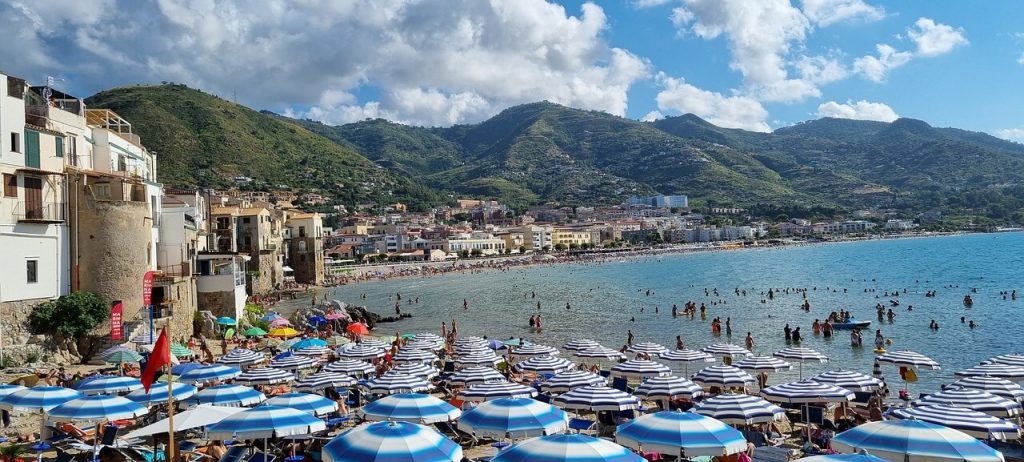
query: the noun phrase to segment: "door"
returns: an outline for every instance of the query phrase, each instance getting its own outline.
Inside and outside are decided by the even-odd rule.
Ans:
[[[43,219],[42,180],[37,177],[30,177],[26,176],[24,179],[25,201],[25,219]]]
[[[31,130],[25,130],[25,164],[27,167],[40,168],[40,151],[39,132]]]

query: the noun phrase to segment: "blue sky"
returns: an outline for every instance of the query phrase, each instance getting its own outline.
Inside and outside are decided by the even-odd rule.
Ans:
[[[174,81],[255,107],[337,124],[377,117],[431,127],[481,121],[512,105],[542,100],[644,120],[691,112],[722,126],[764,131],[823,116],[889,121],[899,117],[921,118],[934,125],[977,130],[1024,142],[1024,8],[1018,1],[727,0],[303,0],[0,0],[0,28],[8,38],[0,44],[0,69],[38,83],[57,76],[61,88],[82,96],[116,86]]]

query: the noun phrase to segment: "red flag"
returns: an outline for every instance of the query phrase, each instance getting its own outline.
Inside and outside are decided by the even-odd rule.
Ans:
[[[148,393],[155,379],[158,372],[165,366],[171,363],[170,343],[167,337],[166,326],[162,331],[154,346],[154,348],[148,359],[145,369],[141,375],[141,381],[147,393]]]

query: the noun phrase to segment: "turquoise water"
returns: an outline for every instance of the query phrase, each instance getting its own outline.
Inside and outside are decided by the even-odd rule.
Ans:
[[[871,373],[875,327],[894,342],[890,349],[911,349],[939,361],[942,371],[919,371],[920,382],[912,387],[914,392],[931,390],[954,379],[952,374],[996,354],[1021,351],[1019,313],[1024,307],[1024,237],[1023,233],[1009,233],[874,241],[772,249],[711,252],[643,258],[592,264],[563,264],[418,279],[401,279],[332,288],[329,297],[362,305],[385,315],[394,313],[395,293],[401,293],[404,312],[413,313],[412,319],[379,326],[379,333],[439,331],[442,320],[458,319],[460,335],[488,335],[492,338],[520,337],[557,347],[574,338],[591,338],[616,349],[625,343],[627,329],[632,329],[639,341],[654,341],[674,349],[676,335],[682,336],[688,348],[698,348],[714,342],[730,341],[742,345],[747,331],[753,334],[756,354],[769,354],[785,347],[783,325],[800,326],[804,345],[831,356],[831,364],[804,365],[804,376],[834,367]],[[845,330],[828,340],[811,334],[811,322],[841,308],[851,311],[859,320],[872,320],[871,328],[864,333],[864,347],[852,348]],[[672,303],[681,307],[689,300],[708,305],[708,320],[671,317]],[[885,291],[903,290],[893,323],[876,321],[875,303],[889,306]],[[762,305],[760,292],[783,287],[807,288],[812,309],[809,314],[799,309],[803,297],[798,293],[777,293],[774,299]],[[709,323],[715,316],[732,319],[733,335],[712,336]],[[532,333],[526,324],[541,300],[544,332]],[[797,368],[771,376],[770,384],[797,379]],[[1020,290],[1018,301],[1003,300],[1000,291]],[[974,307],[966,309],[961,300],[974,287]],[[979,324],[975,330],[960,322],[961,315]],[[898,377],[892,367],[882,366],[885,377]],[[704,296],[704,289],[718,288],[720,296]],[[937,332],[927,327],[933,318],[942,326]],[[736,287],[747,290],[747,297],[734,295]],[[928,290],[937,290],[937,297],[924,297]],[[469,301],[469,310],[462,309],[463,298]],[[523,296],[535,290],[537,299]],[[418,297],[419,304],[408,303]]]

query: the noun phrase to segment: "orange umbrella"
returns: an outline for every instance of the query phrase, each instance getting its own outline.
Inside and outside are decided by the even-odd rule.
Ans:
[[[272,329],[268,332],[268,336],[277,337],[282,337],[286,338],[293,337],[299,335],[299,332],[292,328],[288,327],[280,327]]]
[[[347,331],[358,335],[365,335],[369,334],[369,330],[367,326],[362,323],[357,322],[349,324],[346,328]]]

